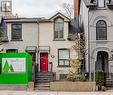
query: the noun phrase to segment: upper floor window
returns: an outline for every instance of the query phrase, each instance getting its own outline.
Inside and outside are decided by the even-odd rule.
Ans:
[[[98,7],[105,7],[105,0],[97,0]]]
[[[11,0],[4,0],[6,1],[2,0],[1,3],[1,11],[4,12],[8,12],[12,11],[12,4]]]
[[[105,21],[101,20],[97,22],[96,25],[96,40],[107,40],[107,25]]]
[[[64,24],[64,20],[60,18],[56,18],[58,19],[55,19],[54,24],[54,39],[57,40],[63,39],[64,34],[63,36]]]
[[[12,24],[12,40],[22,40],[22,24]]]

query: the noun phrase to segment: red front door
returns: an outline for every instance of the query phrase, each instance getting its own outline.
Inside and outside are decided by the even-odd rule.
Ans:
[[[40,71],[43,72],[48,72],[48,53],[40,53]]]

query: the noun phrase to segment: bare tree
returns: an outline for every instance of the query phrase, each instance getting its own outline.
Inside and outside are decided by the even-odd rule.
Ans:
[[[81,65],[83,65],[82,68],[84,66],[81,61],[82,60],[84,59],[84,55],[85,53],[84,49],[85,45],[84,44],[83,33],[79,33],[76,38],[75,43],[72,47],[72,48],[76,53],[77,51],[78,57],[77,59],[70,59],[70,63],[71,69],[70,67],[69,74],[67,76],[67,80],[72,81],[85,81],[86,80],[84,75],[80,74],[82,73],[81,69]]]
[[[68,3],[63,3],[61,7],[63,8],[59,10],[62,14],[63,13],[71,19],[72,17],[73,19],[74,10],[73,5],[72,5]]]
[[[75,43],[72,47],[77,53],[78,55],[78,59],[80,60],[84,58],[84,55],[86,51],[85,50],[84,37],[84,33],[78,33],[76,38]]]

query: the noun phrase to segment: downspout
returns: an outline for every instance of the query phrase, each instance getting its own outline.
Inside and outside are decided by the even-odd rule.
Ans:
[[[38,61],[39,57],[39,47],[40,43],[39,45],[40,41],[39,38],[40,40],[39,35],[40,33],[39,32],[40,28],[39,30],[39,21],[37,20],[38,32],[38,37],[37,50],[38,50],[37,53],[37,68],[39,72],[39,59]]]
[[[89,24],[89,13],[90,9],[88,9],[88,63],[89,75],[89,79],[91,82],[91,70],[90,57],[90,37]]]

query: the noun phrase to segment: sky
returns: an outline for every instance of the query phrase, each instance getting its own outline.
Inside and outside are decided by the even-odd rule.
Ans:
[[[60,10],[62,10],[62,4],[64,3],[68,3],[72,5],[73,4],[73,0],[12,0],[12,8],[13,14],[17,14],[16,13],[20,16],[18,17],[43,17],[47,18],[52,16],[57,12]]]

